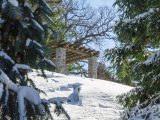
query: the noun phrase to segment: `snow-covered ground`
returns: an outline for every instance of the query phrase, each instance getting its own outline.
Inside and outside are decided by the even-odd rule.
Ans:
[[[55,73],[46,71],[47,79],[45,79],[42,77],[38,75],[40,72],[39,73],[34,70],[34,72],[29,73],[29,77],[33,80],[36,85],[36,87],[44,91],[47,94],[41,94],[41,98],[50,99],[50,98],[59,97],[67,97],[73,92],[73,88],[70,87],[72,84],[79,83],[81,84],[80,99],[82,100],[82,104],[76,104],[64,103],[63,106],[65,110],[69,115],[71,119],[72,120],[118,120],[120,116],[120,112],[124,110],[122,108],[116,101],[116,96],[121,94],[127,92],[132,89],[131,87],[115,83],[108,81],[95,79],[78,77],[62,75],[62,74]],[[53,112],[52,112],[53,118],[56,120],[64,120],[63,116],[56,117],[58,116]],[[54,105],[51,105],[50,111],[55,111],[54,110]]]

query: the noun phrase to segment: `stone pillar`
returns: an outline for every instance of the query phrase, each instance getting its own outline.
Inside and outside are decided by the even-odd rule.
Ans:
[[[66,49],[62,48],[57,48],[56,51],[56,71],[59,73],[66,74]]]
[[[88,77],[91,78],[97,78],[97,57],[92,57],[88,59]]]

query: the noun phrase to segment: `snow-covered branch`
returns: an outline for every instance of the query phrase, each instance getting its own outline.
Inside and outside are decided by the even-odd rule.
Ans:
[[[37,41],[31,40],[29,37],[26,41],[26,47],[29,49],[35,49],[38,53],[41,59],[41,61],[40,62],[44,64],[47,64],[55,68],[55,64],[50,60],[45,57],[44,55],[43,46],[39,43]]]
[[[124,24],[133,23],[135,23],[141,19],[143,19],[150,16],[155,13],[160,11],[160,9],[158,8],[150,8],[148,11],[138,15],[131,19],[125,19],[121,22]]]
[[[156,51],[158,52],[153,53],[148,59],[141,63],[136,66],[138,66],[142,64],[145,65],[150,65],[157,61],[158,59],[159,61],[160,55],[160,51]]]
[[[0,99],[1,99],[3,92],[3,85],[4,84],[0,83]]]
[[[1,82],[7,86],[7,88],[17,93],[18,105],[20,117],[20,120],[26,120],[26,118],[25,114],[26,114],[25,110],[25,106],[24,99],[26,99],[31,103],[34,105],[38,106],[39,109],[41,114],[44,114],[45,111],[43,105],[42,106],[42,101],[40,97],[38,92],[33,88],[25,86],[19,86],[12,82],[4,72],[0,69],[0,82]]]
[[[9,3],[14,6],[17,7],[19,6],[19,4],[17,0],[8,0]]]
[[[42,104],[42,101],[40,97],[38,92],[33,88],[25,86],[19,86],[18,89],[17,94],[18,104],[18,108],[20,116],[20,120],[26,120],[24,119],[26,116],[25,106],[24,99],[26,99],[32,104],[38,106],[40,113],[44,115],[45,114],[45,110]]]
[[[19,70],[32,71],[32,68],[31,70],[30,66],[23,64],[15,64],[12,69],[12,70],[17,72]]]
[[[41,44],[34,40],[31,40],[29,37],[26,41],[26,48],[31,49],[33,49],[37,51],[40,57],[40,58],[44,58],[44,53],[43,46]]]
[[[11,62],[13,65],[15,63],[10,56],[7,55],[4,51],[0,51],[0,57],[5,60],[7,60]]]
[[[19,91],[18,90],[18,86],[10,80],[8,76],[7,77],[7,73],[6,75],[0,68],[0,82],[1,82],[7,86],[8,88],[9,89],[15,92]]]
[[[156,51],[158,52],[152,54],[147,60],[142,63],[146,65],[147,65],[151,64],[156,61],[157,61],[158,58],[160,58],[160,51]]]
[[[136,119],[144,120],[148,119],[149,120],[156,120],[157,116],[157,114],[158,116],[160,112],[159,108],[160,108],[159,102],[160,96],[157,96],[159,97],[143,102],[145,103],[140,104],[135,107],[134,107],[127,112],[124,116],[124,119],[131,120],[138,120]]]
[[[12,69],[12,72],[14,72],[19,76],[22,81],[23,77],[19,71],[23,71],[28,72],[33,70],[30,68],[30,66],[23,64],[15,64]]]
[[[43,49],[43,46],[41,44],[34,40],[31,40],[29,37],[26,41],[26,47],[35,47],[39,49]]]
[[[47,63],[47,64],[53,66],[51,67],[55,67],[55,64],[50,60],[44,57],[41,61]]]
[[[30,20],[32,21],[34,26],[41,32],[45,32],[44,31],[43,27],[35,20],[34,19]]]

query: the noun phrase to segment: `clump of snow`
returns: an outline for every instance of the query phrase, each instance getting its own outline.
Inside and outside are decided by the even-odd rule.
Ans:
[[[41,61],[43,61],[54,67],[55,67],[55,65],[51,60],[46,58],[45,56]]]
[[[158,8],[150,8],[148,11],[143,13],[136,16],[132,19],[124,19],[122,22],[125,24],[131,23],[135,23],[136,21],[140,21],[139,20],[149,16],[157,12],[159,12],[160,9]]]
[[[11,81],[7,75],[0,69],[0,82],[6,85],[6,88],[13,90],[13,91],[17,92],[17,85]]]
[[[32,41],[29,37],[26,41],[26,47],[28,47],[31,41]]]
[[[29,8],[30,8],[30,4],[26,1],[25,0],[24,6],[28,7]]]
[[[39,48],[35,49],[42,55],[44,56],[44,51],[41,49],[37,49]]]
[[[160,96],[158,96],[158,97],[147,101],[141,104],[134,107],[127,112],[126,111],[126,116],[125,114],[124,119],[131,120],[159,120],[160,118],[160,101],[159,103],[160,99]]]
[[[21,76],[20,71],[29,72],[33,70],[27,65],[23,64],[16,64],[12,67],[12,71],[16,73],[22,81],[24,79],[22,75]]]
[[[32,21],[41,31],[44,31],[43,27],[35,20],[33,18]]]
[[[12,58],[7,55],[4,51],[0,51],[0,57],[1,57],[9,61],[13,64],[15,63],[12,59]]]
[[[25,64],[15,64],[12,69],[12,71],[16,71],[14,72],[19,73],[19,70],[32,71],[32,69],[30,68],[31,67]]]
[[[6,7],[7,3],[7,1],[5,0],[3,0],[2,5],[2,9],[4,9]]]
[[[3,10],[6,6],[8,2],[13,6],[18,7],[19,5],[18,1],[16,0],[2,0],[2,8]]]
[[[141,63],[137,64],[134,68],[135,69],[140,66],[142,65],[146,65],[146,66],[150,65],[154,63],[160,59],[160,51],[158,51],[154,53],[148,57],[148,59]],[[158,76],[159,77],[159,75],[155,77],[155,80]],[[152,72],[149,72],[149,74],[152,74]]]
[[[38,46],[38,47],[43,48],[41,44],[34,40],[31,40],[29,37],[26,41],[26,47],[29,47],[30,43],[32,42]]]
[[[0,18],[0,24],[4,23],[6,21],[4,19]]]
[[[35,69],[34,72],[29,73],[28,77],[32,79],[35,83],[36,87],[44,91],[47,94],[40,94],[41,98],[48,99],[49,99],[49,102],[53,101],[53,103],[58,100],[59,104],[63,104],[62,105],[69,116],[70,116],[71,120],[118,120],[120,117],[120,113],[123,111],[122,106],[117,103],[116,96],[127,92],[133,88],[128,86],[127,86],[108,81],[95,79],[78,77],[62,75],[63,74],[54,73],[47,71],[45,71],[46,75],[49,76],[47,80],[40,76],[36,76],[38,74]],[[73,92],[73,87],[77,85],[79,84],[81,88],[80,92],[77,92],[79,96],[79,99],[83,102],[80,104],[73,104],[69,102],[66,102],[66,100]],[[53,118],[56,120],[60,120],[66,119],[65,116],[61,115],[57,117],[58,116],[54,113],[54,109],[55,105],[51,104],[51,108],[50,109],[52,113]],[[62,91],[62,86],[67,87],[68,85],[68,89],[63,89]]]
[[[35,105],[37,105],[41,104],[42,101],[41,101],[38,91],[37,91],[33,88],[26,86],[19,86],[18,91],[19,96],[20,96],[27,99],[28,100]]]
[[[158,52],[152,54],[147,60],[143,62],[143,64],[148,65],[149,65],[156,61],[160,56],[160,51],[156,51]]]
[[[74,87],[73,88],[73,92],[68,98],[68,102],[70,102],[72,104],[77,104],[78,102],[78,105],[80,101],[81,102],[79,95],[80,93],[80,89],[81,89],[79,85],[73,85]]]
[[[34,105],[37,105],[40,110],[40,112],[43,112],[42,115],[44,112],[44,107],[43,109],[42,102],[42,101],[39,95],[38,90],[37,92],[34,88],[26,86],[19,86],[12,82],[7,75],[8,74],[5,74],[0,68],[0,82],[6,85],[6,90],[8,93],[8,89],[9,89],[17,93],[18,107],[19,114],[20,116],[19,115],[20,120],[27,120],[26,116],[25,105],[24,99],[26,99],[31,103]],[[7,103],[7,99],[9,94],[6,95],[5,103]]]
[[[17,7],[19,6],[19,4],[17,0],[8,0],[9,3],[14,6]]]
[[[0,99],[1,99],[3,92],[3,85],[4,84],[0,83]]]
[[[42,105],[42,101],[40,97],[38,92],[33,88],[26,86],[19,86],[18,89],[17,93],[18,105],[18,109],[20,117],[20,120],[27,120],[26,116],[25,105],[24,99],[26,99],[34,105],[37,105],[41,112],[44,112],[44,107]]]
[[[29,37],[26,41],[26,47],[28,48],[32,48],[36,49],[39,53],[41,57],[45,57],[44,56],[43,46],[41,44],[34,40],[31,40]]]

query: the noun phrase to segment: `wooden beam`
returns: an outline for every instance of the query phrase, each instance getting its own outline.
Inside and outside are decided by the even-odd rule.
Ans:
[[[69,63],[71,63],[77,61],[78,61],[89,58],[90,57],[92,56],[82,56],[80,57],[76,57],[69,59],[66,60],[67,65]]]
[[[80,56],[76,54],[72,54],[74,55],[67,56],[67,59],[72,59],[82,57],[84,56]]]
[[[74,57],[78,57],[80,55],[74,54],[69,54],[68,56],[67,54],[67,59],[70,59]]]
[[[99,54],[99,52],[88,48],[82,47],[72,44],[68,42],[64,42],[62,43],[58,43],[52,46],[53,49],[59,48],[63,48],[66,49],[66,59],[67,63],[68,63],[80,60],[87,59],[87,58],[95,56],[96,58]],[[51,54],[51,57],[54,59],[56,55],[55,49]]]
[[[66,56],[67,61],[73,60],[77,59],[78,60],[82,58],[86,59],[93,56],[97,57],[98,55],[97,54],[91,55],[84,55],[86,56],[75,54],[70,54]],[[52,59],[55,59],[55,56],[52,56]]]
[[[66,51],[66,56],[78,55],[76,56],[80,55],[71,51]],[[52,58],[56,56],[56,53],[54,52],[50,54],[52,55],[51,56]]]
[[[83,51],[81,51],[78,49],[74,50],[76,49],[72,48],[65,47],[65,49],[73,52],[76,53],[83,55],[87,55],[88,54]]]
[[[89,52],[97,52],[97,51],[89,49],[90,48],[80,47],[76,45],[72,44],[71,44],[67,42],[68,43],[59,43],[55,45],[52,46],[52,48],[55,48],[60,47],[68,49],[69,51],[73,51],[78,53],[81,54],[78,52],[83,52],[84,54],[84,51],[87,55]],[[76,48],[76,52],[75,50]]]
[[[76,52],[70,51],[67,50],[66,54],[68,59],[69,56],[70,58],[78,56],[98,56],[99,54],[100,53],[96,51],[96,52],[92,50],[91,52],[90,50],[90,54],[80,54]],[[56,53],[55,52],[51,54],[52,59],[54,56],[55,58]]]

